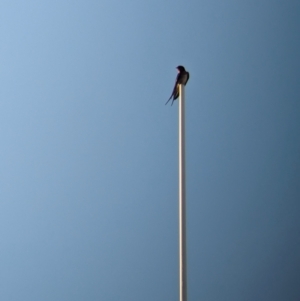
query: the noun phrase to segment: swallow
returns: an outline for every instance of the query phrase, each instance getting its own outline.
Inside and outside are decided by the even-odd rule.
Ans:
[[[175,68],[178,70],[178,74],[176,78],[175,85],[173,89],[173,91],[170,97],[166,103],[165,105],[170,101],[173,96],[173,98],[171,106],[173,105],[174,100],[176,100],[179,96],[179,85],[182,84],[186,85],[189,79],[189,72],[186,71],[184,67],[180,65]]]

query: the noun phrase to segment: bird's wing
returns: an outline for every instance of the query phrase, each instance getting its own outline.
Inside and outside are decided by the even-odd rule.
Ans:
[[[176,90],[174,94],[173,101],[177,99],[179,96],[179,84],[176,85]]]
[[[173,98],[171,105],[172,106],[175,100],[175,98]]]
[[[174,98],[177,92],[177,88],[178,76],[177,76],[174,88],[173,89],[172,93],[170,97],[166,103],[165,105],[170,101],[173,96]]]

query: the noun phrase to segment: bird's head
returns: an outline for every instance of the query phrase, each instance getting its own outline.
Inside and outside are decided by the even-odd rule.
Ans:
[[[178,71],[179,72],[185,71],[185,68],[181,65],[177,66],[176,68]]]

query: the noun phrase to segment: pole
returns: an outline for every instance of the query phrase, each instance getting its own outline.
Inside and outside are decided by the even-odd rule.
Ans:
[[[187,301],[187,271],[186,248],[186,194],[185,171],[185,87],[182,83],[179,86],[179,125],[179,301]]]

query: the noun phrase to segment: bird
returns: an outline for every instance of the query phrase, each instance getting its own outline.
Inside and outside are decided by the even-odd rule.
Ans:
[[[175,68],[178,70],[178,75],[177,75],[175,83],[172,94],[168,100],[165,105],[170,101],[173,96],[172,104],[170,105],[172,106],[174,101],[179,97],[179,85],[182,84],[186,85],[189,79],[189,74],[182,65],[180,65]]]

